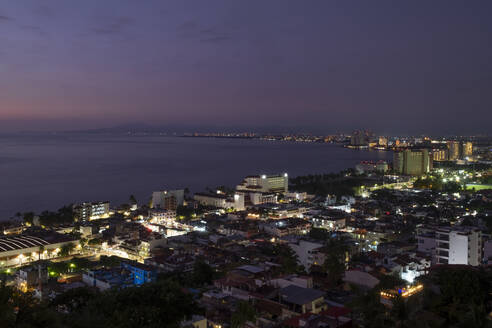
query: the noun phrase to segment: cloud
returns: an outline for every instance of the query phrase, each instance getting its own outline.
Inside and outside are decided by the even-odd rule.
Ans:
[[[206,27],[201,25],[195,21],[188,21],[178,26],[178,35],[183,38],[197,40],[201,42],[218,43],[228,42],[233,40],[233,33],[231,32],[233,29],[226,26],[222,26]]]
[[[45,31],[39,26],[27,25],[23,25],[18,27],[23,30],[32,32],[33,33],[37,34],[41,36],[45,36],[47,35]]]
[[[120,17],[113,19],[109,22],[98,27],[92,29],[93,32],[100,35],[104,35],[119,34],[123,32],[126,28],[131,26],[135,23],[134,19],[133,19],[129,17]]]
[[[200,41],[204,42],[219,43],[220,43],[232,40],[232,35],[227,31],[221,30],[217,28],[207,28],[209,29],[204,29],[200,31],[201,36]]]
[[[33,11],[35,15],[45,18],[53,18],[56,16],[55,12],[52,8],[45,5],[40,5],[42,6],[35,7]]]
[[[13,20],[11,17],[4,15],[0,15],[0,22],[3,21],[8,21]]]

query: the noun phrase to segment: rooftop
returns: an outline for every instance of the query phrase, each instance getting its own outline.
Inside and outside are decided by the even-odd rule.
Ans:
[[[304,288],[294,285],[290,285],[279,290],[282,299],[285,301],[293,304],[302,305],[306,304],[322,297],[326,294],[319,290],[308,288]]]
[[[0,237],[0,251],[7,251],[18,250],[28,248],[44,246],[52,244],[57,243],[72,241],[73,239],[67,236],[56,233],[41,233],[43,234],[29,235],[25,234],[8,237]]]

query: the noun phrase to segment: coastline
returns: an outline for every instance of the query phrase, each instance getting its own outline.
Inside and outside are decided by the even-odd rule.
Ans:
[[[337,172],[354,166],[361,161],[390,160],[389,152],[375,151],[352,152],[334,143],[269,142],[259,139],[158,137],[142,136],[135,138],[129,136],[73,135],[69,138],[51,135],[46,137],[16,137],[0,139],[2,157],[11,159],[0,164],[0,174],[8,178],[4,180],[4,187],[0,192],[4,204],[0,210],[0,220],[6,220],[17,212],[53,210],[70,203],[107,199],[118,204],[127,199],[128,195],[133,194],[141,201],[147,201],[153,191],[158,190],[188,187],[194,191],[199,191],[209,186],[227,185],[235,186],[242,177],[250,174],[288,172],[290,176]]]

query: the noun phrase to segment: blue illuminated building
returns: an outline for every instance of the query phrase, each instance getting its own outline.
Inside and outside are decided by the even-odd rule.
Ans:
[[[130,272],[131,276],[134,285],[140,285],[148,282],[152,282],[156,280],[157,275],[155,269],[149,266],[136,262],[122,262],[121,265],[122,268]]]

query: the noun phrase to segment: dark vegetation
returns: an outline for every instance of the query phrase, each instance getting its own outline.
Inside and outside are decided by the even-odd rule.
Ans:
[[[338,196],[349,195],[355,195],[358,188],[363,185],[378,183],[377,181],[363,177],[354,176],[353,172],[350,170],[344,171],[337,174],[323,174],[300,176],[290,179],[289,184],[289,189],[301,192],[305,192],[319,196],[334,195]]]
[[[179,284],[171,280],[164,280],[158,282],[144,285],[140,287],[131,287],[120,290],[110,290],[101,292],[88,288],[78,288],[70,290],[58,296],[53,301],[40,302],[29,294],[23,294],[12,288],[4,285],[0,286],[0,328],[29,328],[33,327],[54,328],[62,327],[75,328],[95,327],[93,328],[122,327],[128,328],[137,327],[179,327],[180,322],[186,317],[198,311],[190,295],[183,292]]]
[[[420,327],[424,328],[439,327],[492,327],[492,322],[487,317],[492,299],[492,270],[479,269],[463,266],[444,266],[435,270],[429,275],[419,281],[424,284],[424,291],[420,294],[405,300],[401,298],[395,299],[391,309],[387,308],[381,304],[379,296],[381,290],[391,289],[402,285],[403,281],[396,277],[390,276],[383,276],[379,285],[366,293],[362,292],[351,302],[350,307],[361,314],[364,327]]]
[[[454,193],[459,191],[463,189],[463,185],[455,181],[448,181],[444,183],[441,177],[435,176],[424,176],[426,177],[421,177],[417,179],[414,183],[414,187],[420,189],[430,189],[434,191],[450,192]]]

